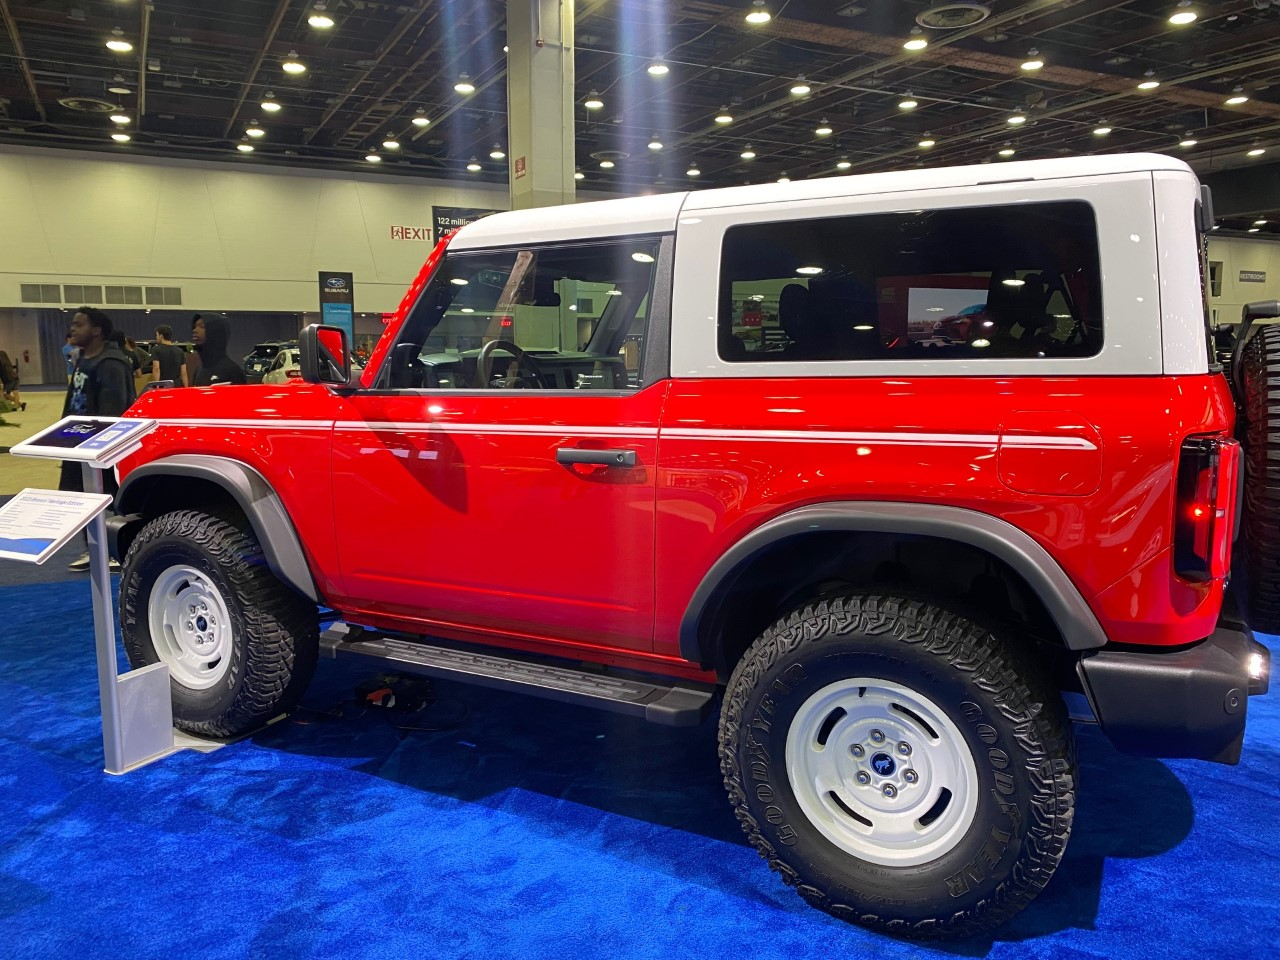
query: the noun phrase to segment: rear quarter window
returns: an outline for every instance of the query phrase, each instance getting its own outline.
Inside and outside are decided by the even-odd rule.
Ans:
[[[719,291],[718,350],[722,361],[733,362],[898,359],[1088,357],[1101,351],[1104,335],[1096,218],[1088,202],[1067,201],[784,221],[731,227],[725,234]]]

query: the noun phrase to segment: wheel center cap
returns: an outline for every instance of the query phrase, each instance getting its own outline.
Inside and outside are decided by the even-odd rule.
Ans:
[[[875,773],[882,777],[887,777],[892,775],[896,768],[896,762],[892,757],[885,753],[881,752],[873,755],[870,761],[871,766]]]
[[[202,616],[197,618],[196,623],[197,629],[202,632],[208,629],[208,625],[206,619]],[[892,765],[892,760],[889,761]]]

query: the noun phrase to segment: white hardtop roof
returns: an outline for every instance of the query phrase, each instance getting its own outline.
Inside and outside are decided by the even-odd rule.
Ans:
[[[1158,154],[1134,153],[919,169],[723,188],[564,205],[493,214],[460,229],[449,246],[452,250],[564,240],[674,232],[681,213],[748,205],[940,189],[1019,180],[1047,180],[1164,171],[1195,175],[1184,161]]]

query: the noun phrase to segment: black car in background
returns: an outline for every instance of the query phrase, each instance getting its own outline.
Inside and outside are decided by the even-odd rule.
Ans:
[[[250,354],[246,355],[243,360],[243,365],[248,383],[259,383],[281,349],[298,347],[296,339],[287,341],[270,341],[256,344]]]

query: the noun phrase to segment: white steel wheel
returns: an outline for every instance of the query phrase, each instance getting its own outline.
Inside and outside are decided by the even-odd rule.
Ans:
[[[903,867],[929,862],[949,852],[962,840],[972,824],[978,807],[979,783],[973,754],[956,724],[931,700],[906,686],[880,679],[853,678],[826,685],[801,704],[789,729],[786,746],[786,772],[797,803],[808,819],[825,838],[848,854],[873,864]]]
[[[168,666],[171,678],[194,691],[208,689],[223,679],[229,667],[234,639],[231,619],[226,602],[213,582],[202,572],[189,565],[174,565],[163,570],[156,579],[148,603],[148,627],[157,656]]]

